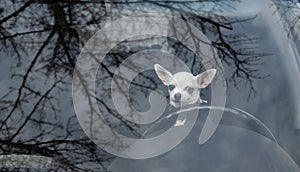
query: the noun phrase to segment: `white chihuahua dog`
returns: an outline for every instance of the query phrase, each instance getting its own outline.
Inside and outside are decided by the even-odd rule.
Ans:
[[[178,107],[188,105],[194,104],[200,100],[200,92],[201,88],[204,88],[208,86],[212,81],[216,73],[216,69],[210,69],[202,73],[195,76],[188,72],[179,72],[173,75],[167,70],[158,64],[155,64],[154,67],[155,71],[159,78],[163,83],[164,85],[168,86],[168,89],[170,97],[170,105],[174,107]]]
[[[170,105],[174,107],[178,107],[182,106],[195,104],[200,101],[201,103],[200,92],[201,88],[204,88],[208,86],[212,81],[215,76],[216,72],[216,69],[210,69],[206,71],[195,76],[188,72],[179,72],[173,75],[167,70],[158,64],[154,64],[154,69],[159,78],[163,83],[164,85],[168,86],[168,89],[170,97]],[[185,119],[181,120],[177,120],[175,126],[177,126],[184,125],[185,121]]]

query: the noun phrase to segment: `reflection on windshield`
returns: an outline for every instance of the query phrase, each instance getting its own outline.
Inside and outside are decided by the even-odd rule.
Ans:
[[[276,139],[272,133],[267,127],[267,126],[254,116],[244,111],[237,108],[228,108],[212,106],[201,106],[199,107],[192,107],[173,112],[164,117],[160,119],[149,127],[142,135],[143,137],[147,138],[156,133],[167,128],[174,127],[175,127],[176,121],[174,117],[176,118],[180,113],[185,112],[186,112],[197,109],[202,110],[206,110],[213,109],[217,110],[224,111],[224,112],[220,125],[227,125],[239,127],[253,131],[258,133],[277,143]],[[199,114],[203,115],[200,110]]]
[[[300,98],[299,49],[299,37],[290,37],[282,17],[290,6],[269,0],[201,1],[123,1],[63,1],[56,3],[52,1],[23,1],[7,0],[0,4],[0,70],[0,161],[4,163],[0,170],[18,171],[22,168],[43,168],[47,170],[86,171],[105,170],[109,167],[113,171],[282,171],[299,171],[300,115]],[[166,63],[173,70],[178,64],[169,59],[175,58],[188,67],[184,70],[196,75],[208,69],[215,68],[220,77],[215,80],[225,91],[216,98],[213,84],[201,90],[200,96],[206,100],[208,104],[185,111],[170,111],[168,103],[170,98],[168,89],[157,77],[151,67],[141,72],[141,65],[156,62]],[[119,141],[126,137],[138,140],[155,138],[173,127],[172,140],[166,139],[160,143],[152,142],[148,145],[138,145],[140,151],[128,153],[143,155],[142,151],[151,152],[156,148],[166,149],[165,145],[179,141],[183,141],[156,157],[140,160],[123,159],[104,151],[103,147],[113,147],[122,152],[132,145]],[[224,114],[218,127],[205,144],[199,144],[200,133],[204,130],[204,121],[211,118],[211,124],[219,123],[208,115],[210,110],[219,111],[224,110]],[[78,118],[74,100],[79,97],[83,99],[78,106],[87,104],[87,111],[81,111],[82,117]],[[91,65],[94,71],[86,71],[85,75],[76,75],[78,71],[75,67],[79,63],[85,66]],[[144,114],[149,114],[146,118],[156,122],[148,124],[142,119],[131,113],[133,109]],[[104,122],[110,133],[93,142],[91,138],[104,131],[104,125],[95,125]],[[130,80],[117,80],[126,72],[138,73]],[[178,139],[177,134],[188,125],[192,131]],[[72,99],[72,92],[82,88],[86,92]],[[300,14],[294,13],[288,19],[295,23]],[[87,129],[80,125],[80,119],[89,120]],[[225,100],[226,106],[215,106],[214,102]],[[114,24],[119,18],[128,19],[121,25]],[[117,109],[112,98],[115,94],[115,99],[123,108]],[[152,21],[149,13],[156,13],[159,17]],[[147,60],[137,64],[137,59],[143,56]],[[96,82],[84,82],[86,78],[92,77]],[[94,33],[99,33],[94,42],[90,40]],[[154,29],[161,34],[148,33],[141,34]],[[290,35],[297,36],[297,28]],[[83,60],[79,60],[79,56],[84,51]],[[79,83],[78,87],[72,83],[73,79]],[[155,111],[147,111],[155,104]],[[137,22],[146,22],[140,28]],[[91,49],[85,47],[93,47],[94,53],[89,54]],[[130,58],[134,59],[128,63],[122,63]],[[112,84],[114,78],[121,83]],[[191,115],[191,111],[198,111],[195,116]],[[106,27],[108,34],[101,34]],[[129,32],[136,36],[127,37]],[[189,45],[184,44],[186,40],[190,40]],[[122,72],[117,70],[123,64]],[[192,124],[190,118],[197,119]],[[123,93],[125,85],[128,92]],[[112,135],[122,137],[113,139]],[[90,86],[94,86],[94,90],[89,90]],[[104,60],[98,61],[102,55]],[[278,7],[285,9],[277,11]]]

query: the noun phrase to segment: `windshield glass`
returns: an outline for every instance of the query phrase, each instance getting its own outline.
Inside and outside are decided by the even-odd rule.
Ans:
[[[0,170],[13,171],[111,171],[115,172],[164,171],[176,172],[189,171],[222,171],[226,172],[239,171],[299,171],[300,114],[299,29],[300,5],[295,1],[267,0],[219,0],[185,1],[181,0],[163,1],[60,1],[19,1],[9,0],[0,4],[0,92]]]

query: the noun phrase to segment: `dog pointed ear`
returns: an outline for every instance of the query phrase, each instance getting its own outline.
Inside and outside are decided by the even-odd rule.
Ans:
[[[212,81],[215,76],[216,72],[216,69],[212,69],[208,70],[202,73],[197,75],[198,76],[195,76],[197,82],[200,88],[204,88],[208,86]]]
[[[165,85],[170,85],[168,84],[172,81],[172,77],[173,77],[171,73],[167,70],[158,64],[155,64],[154,67],[154,69],[156,73],[159,78],[163,83]]]

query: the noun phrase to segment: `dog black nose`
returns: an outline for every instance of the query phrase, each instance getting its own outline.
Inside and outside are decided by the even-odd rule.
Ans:
[[[180,101],[181,97],[181,94],[180,93],[176,93],[174,96],[174,98],[176,101]]]

